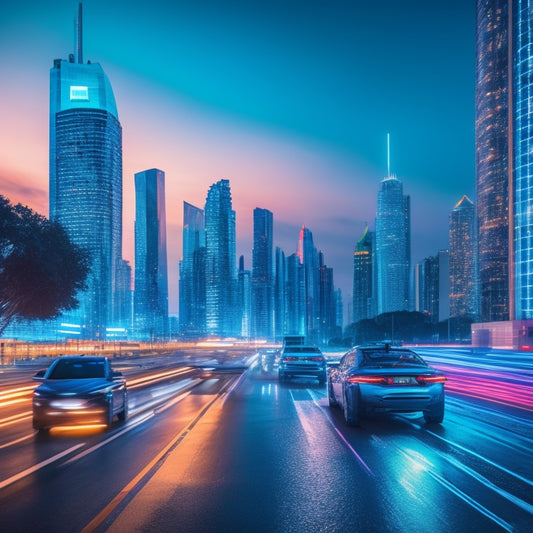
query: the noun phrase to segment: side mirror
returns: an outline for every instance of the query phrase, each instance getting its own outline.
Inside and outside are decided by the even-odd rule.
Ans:
[[[111,377],[113,380],[117,379],[121,379],[123,376],[123,374],[119,371],[112,371],[111,376]]]
[[[46,370],[40,370],[33,376],[32,380],[37,381],[44,381],[44,377],[46,372]]]

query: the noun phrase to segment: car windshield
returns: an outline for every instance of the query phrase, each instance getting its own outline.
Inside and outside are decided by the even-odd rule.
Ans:
[[[390,350],[367,350],[363,352],[363,356],[360,367],[376,367],[380,368],[387,367],[418,366],[427,366],[425,362],[416,354],[410,351]]]
[[[73,379],[96,378],[105,378],[105,366],[103,360],[74,361],[72,360],[59,360],[52,371],[49,377],[51,379]]]

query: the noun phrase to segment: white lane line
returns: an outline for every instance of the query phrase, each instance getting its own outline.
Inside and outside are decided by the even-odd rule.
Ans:
[[[504,529],[509,532],[513,531],[513,527],[510,524],[464,492],[429,467],[434,466],[429,462],[425,458],[423,462],[413,456],[398,446],[393,445],[397,450],[400,453],[415,465],[417,469],[425,472],[429,475],[445,488],[457,496],[469,505],[490,519]]]
[[[7,443],[0,445],[0,449],[3,449],[13,445],[15,445],[26,440],[30,439],[34,437],[34,433],[32,433],[26,436]]]
[[[318,398],[315,392],[311,389],[307,389],[308,392],[313,402],[319,409],[323,414],[325,419],[332,427],[341,440],[355,457],[359,463],[369,476],[376,477],[372,470],[363,459],[351,445],[329,417],[324,414],[324,410],[322,406],[318,403]]]
[[[143,417],[133,423],[105,440],[87,449],[66,461],[65,464],[69,464],[74,462],[86,456],[100,448],[133,429],[139,425],[143,423],[148,419],[154,416],[154,412],[150,412]]]
[[[0,490],[23,478],[54,462],[73,452],[81,447],[85,446],[85,443],[81,443],[68,449],[23,471],[1,482],[0,483]]]

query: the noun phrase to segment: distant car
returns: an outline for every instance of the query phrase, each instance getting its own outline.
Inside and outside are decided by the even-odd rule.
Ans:
[[[126,420],[128,415],[128,395],[126,381],[120,372],[112,370],[110,362],[106,357],[90,356],[63,356],[54,361],[46,371],[37,373],[34,380],[43,382],[33,391],[33,428],[39,430],[45,430],[54,426],[104,424],[111,428],[115,415],[120,420]]]
[[[330,407],[338,406],[342,407],[346,423],[352,426],[359,425],[360,414],[423,412],[426,423],[440,423],[444,420],[445,396],[444,386],[446,378],[443,374],[432,368],[418,355],[412,350],[402,347],[393,347],[388,343],[355,347],[343,356],[338,367],[330,370],[327,388]]]
[[[280,356],[278,367],[278,376],[280,384],[287,381],[293,377],[310,377],[318,379],[320,384],[326,383],[326,361],[320,349],[314,346],[287,345],[283,349]]]

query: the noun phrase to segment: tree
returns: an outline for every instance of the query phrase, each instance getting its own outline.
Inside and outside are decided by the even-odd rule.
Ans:
[[[0,335],[16,316],[28,319],[47,319],[56,317],[64,311],[75,309],[80,304],[76,296],[78,291],[86,289],[86,280],[90,267],[89,255],[85,250],[71,241],[65,230],[59,223],[51,221],[21,204],[11,205],[8,199],[0,195]]]

